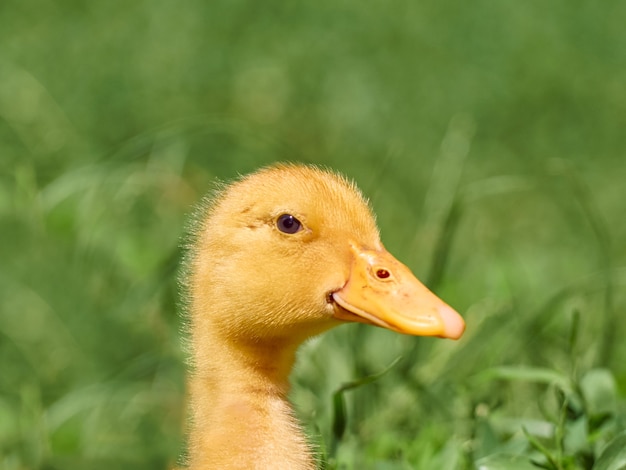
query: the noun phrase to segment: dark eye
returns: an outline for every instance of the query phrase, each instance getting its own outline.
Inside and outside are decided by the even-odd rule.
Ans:
[[[301,230],[302,226],[301,222],[293,216],[289,214],[284,214],[279,216],[276,222],[277,227],[282,233],[292,234],[296,233]]]

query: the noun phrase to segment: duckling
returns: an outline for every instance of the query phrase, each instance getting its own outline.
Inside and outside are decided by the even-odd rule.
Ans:
[[[421,284],[407,267],[393,257],[382,245],[374,217],[365,199],[353,183],[338,174],[311,166],[282,164],[266,168],[242,178],[221,190],[206,206],[197,219],[184,282],[188,298],[190,341],[193,368],[189,383],[191,418],[187,464],[191,470],[266,469],[308,470],[317,468],[313,454],[288,402],[289,377],[298,347],[305,339],[347,322],[361,322],[408,334],[458,339],[466,327],[460,315]]]

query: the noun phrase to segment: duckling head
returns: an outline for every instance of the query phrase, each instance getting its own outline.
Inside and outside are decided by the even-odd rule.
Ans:
[[[223,189],[214,199],[200,221],[191,264],[192,276],[191,285],[193,312],[203,312],[201,318],[194,318],[196,328],[209,329],[227,338],[251,341],[277,340],[283,338],[296,343],[346,321],[367,323],[412,335],[436,336],[458,339],[464,331],[464,322],[459,315],[418,281],[408,268],[393,257],[382,245],[374,217],[366,201],[354,184],[337,174],[307,166],[283,165],[264,169],[245,177]]]

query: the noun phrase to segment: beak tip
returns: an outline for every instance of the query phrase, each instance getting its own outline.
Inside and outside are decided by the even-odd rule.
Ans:
[[[465,329],[465,322],[459,314],[449,306],[446,305],[439,307],[439,312],[443,322],[444,330],[443,337],[456,340],[461,337]]]

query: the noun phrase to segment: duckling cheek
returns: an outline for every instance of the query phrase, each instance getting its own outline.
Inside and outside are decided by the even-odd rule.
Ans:
[[[369,250],[352,243],[353,261],[349,279],[343,288],[333,293],[332,298],[340,306],[335,315],[338,319],[366,322],[407,334],[425,336],[436,336],[457,339],[462,335],[465,327],[463,319],[450,307],[430,291],[412,274],[410,270],[385,250]]]

